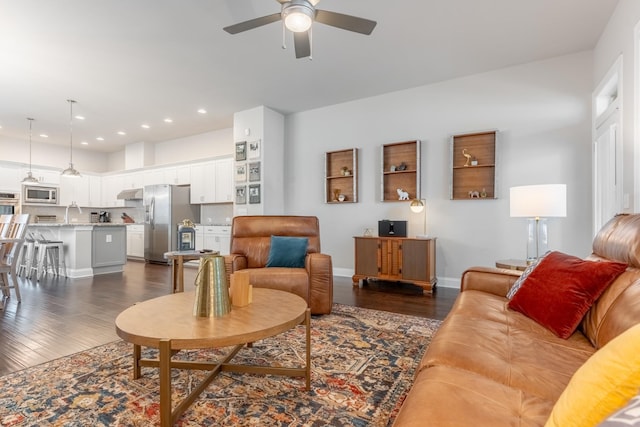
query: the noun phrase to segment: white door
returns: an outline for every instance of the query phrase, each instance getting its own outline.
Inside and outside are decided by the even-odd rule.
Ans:
[[[616,214],[622,212],[621,194],[621,188],[622,184],[620,180],[621,172],[621,164],[618,155],[621,142],[619,136],[619,128],[614,116],[613,120],[609,120],[604,124],[598,128],[594,145],[594,233],[601,229],[604,224]]]

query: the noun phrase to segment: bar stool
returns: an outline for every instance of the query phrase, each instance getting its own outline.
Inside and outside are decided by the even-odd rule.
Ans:
[[[40,280],[41,277],[50,271],[59,277],[61,271],[64,272],[63,276],[67,277],[64,249],[64,245],[62,241],[56,240],[52,240],[44,236],[41,232],[36,232],[38,238],[36,239],[37,255],[37,261],[36,265],[31,267],[32,271],[35,269],[36,275],[36,280]]]
[[[36,238],[31,231],[27,230],[24,243],[21,249],[18,260],[18,269],[16,273],[17,275],[29,278],[31,275],[32,266],[33,266],[36,259],[36,252],[37,248],[36,243]]]

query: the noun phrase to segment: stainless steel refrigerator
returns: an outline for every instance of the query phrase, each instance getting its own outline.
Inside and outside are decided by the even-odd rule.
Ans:
[[[200,222],[200,206],[190,204],[190,186],[177,186],[162,184],[144,187],[145,226],[144,235],[144,257],[147,262],[160,263],[169,263],[164,257],[164,253],[177,250],[177,243],[178,225],[185,219],[189,219],[195,223]]]

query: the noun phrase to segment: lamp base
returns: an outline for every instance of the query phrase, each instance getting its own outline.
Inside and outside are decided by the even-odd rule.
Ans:
[[[528,220],[527,259],[527,264],[533,263],[548,251],[548,235],[547,222],[545,218],[532,218]]]

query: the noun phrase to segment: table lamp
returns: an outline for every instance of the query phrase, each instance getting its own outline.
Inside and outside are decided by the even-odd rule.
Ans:
[[[566,217],[566,184],[551,184],[547,185],[534,185],[510,187],[510,217],[528,217],[527,264],[531,264],[548,251],[548,235],[546,217]]]
[[[410,204],[410,208],[412,212],[417,213],[423,213],[423,235],[416,235],[416,238],[428,238],[426,231],[427,227],[426,208],[426,200],[418,199],[413,199]]]

